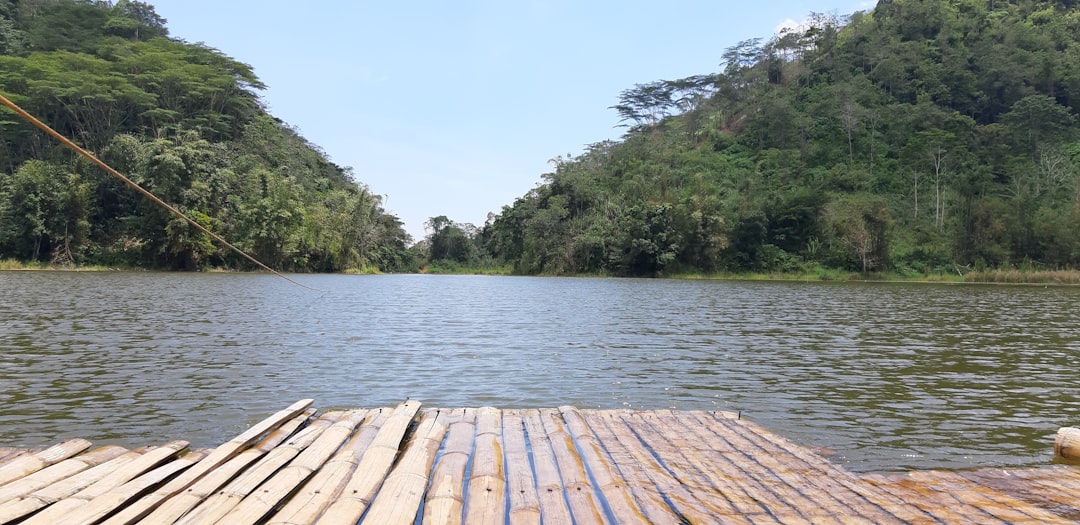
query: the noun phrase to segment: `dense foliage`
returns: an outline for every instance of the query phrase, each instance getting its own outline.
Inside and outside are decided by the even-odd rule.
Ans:
[[[137,1],[45,0],[0,0],[0,92],[162,198],[271,266],[293,271],[338,271],[350,269],[410,270],[416,265],[400,220],[383,210],[380,196],[353,181],[350,172],[328,161],[325,155],[290,127],[266,113],[256,93],[264,87],[250,68],[205,45],[169,38],[165,22],[149,4]],[[0,259],[177,269],[249,268],[246,261],[72,153],[7,110],[0,110]]]
[[[485,253],[523,273],[588,273],[642,275],[698,271],[804,271],[824,267],[866,272],[888,270],[904,273],[955,272],[964,268],[1024,266],[1062,268],[1080,265],[1080,139],[1076,116],[1080,106],[1080,9],[1075,1],[995,0],[881,0],[874,10],[845,17],[815,15],[807,27],[781,33],[767,42],[757,39],[739,43],[723,53],[722,72],[639,85],[623,92],[615,108],[629,129],[621,141],[596,143],[576,158],[556,158],[543,183],[505,208],[470,239]],[[445,220],[429,241],[450,230]]]

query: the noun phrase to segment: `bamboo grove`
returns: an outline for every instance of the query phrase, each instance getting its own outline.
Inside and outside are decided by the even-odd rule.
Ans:
[[[383,212],[381,197],[354,180],[349,170],[335,165],[294,129],[267,113],[257,94],[264,86],[249,67],[210,47],[169,37],[165,22],[149,4],[137,1],[39,0],[0,0],[0,89],[16,103],[182,211],[273,267],[291,271],[408,270],[415,268],[409,237],[398,218]],[[73,154],[9,112],[0,110],[0,257],[29,261],[169,269],[248,268],[250,264]]]
[[[986,267],[1075,268],[1080,264],[1080,138],[1076,120],[1080,102],[1080,9],[1075,1],[991,0],[881,0],[873,10],[847,16],[813,15],[806,26],[734,45],[721,54],[721,71],[672,81],[658,81],[625,89],[614,108],[629,129],[621,140],[593,144],[580,156],[555,158],[542,183],[503,209],[474,233],[443,218],[427,241],[434,246],[446,237],[470,240],[476,260],[511,265],[519,273],[641,275],[704,272],[811,272],[823,269],[910,274],[948,273]]]

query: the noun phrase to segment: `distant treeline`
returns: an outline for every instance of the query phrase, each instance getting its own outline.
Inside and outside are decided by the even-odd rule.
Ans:
[[[782,32],[769,40],[751,39],[720,52],[722,71],[671,81],[662,80],[626,89],[614,107],[629,130],[621,140],[594,144],[578,157],[557,157],[544,181],[480,227],[458,224],[443,216],[431,220],[430,256],[468,265],[511,265],[519,273],[653,275],[686,272],[797,272],[825,268],[922,274],[991,267],[1051,269],[1080,267],[1080,135],[1076,121],[1080,102],[1080,9],[1075,1],[993,0],[881,0],[873,10],[844,17],[813,15],[806,26]]]
[[[135,1],[45,0],[0,0],[0,92],[180,210],[273,267],[290,271],[415,270],[419,263],[399,219],[383,210],[381,197],[353,179],[351,172],[328,161],[325,154],[264,109],[257,94],[264,87],[250,67],[206,46],[169,37],[165,20],[147,3]],[[69,151],[4,108],[0,110],[0,259],[170,269],[249,268],[251,264]]]

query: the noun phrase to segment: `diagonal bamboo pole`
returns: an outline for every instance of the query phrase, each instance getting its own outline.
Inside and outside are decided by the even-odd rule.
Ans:
[[[217,234],[197,222],[173,206],[165,202],[152,193],[111,167],[83,148],[39,120],[0,93],[0,104],[4,105],[21,117],[90,161],[148,198],[226,247],[252,262],[261,268],[298,286],[311,290],[325,293],[327,291],[314,288],[298,282],[273,269],[235,246]]]

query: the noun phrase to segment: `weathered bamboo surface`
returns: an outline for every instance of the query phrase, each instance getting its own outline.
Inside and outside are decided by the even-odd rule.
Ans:
[[[184,440],[130,451],[116,446],[93,448],[86,440],[72,440],[35,452],[0,447],[0,523],[130,524],[135,523],[307,524],[516,523],[534,524],[837,523],[1080,523],[1080,468],[1066,466],[1026,469],[987,469],[958,472],[933,471],[891,475],[857,475],[736,415],[720,412],[551,409],[421,409],[419,402],[407,401],[397,407],[317,413],[305,399],[281,411],[216,449],[191,451]]]

